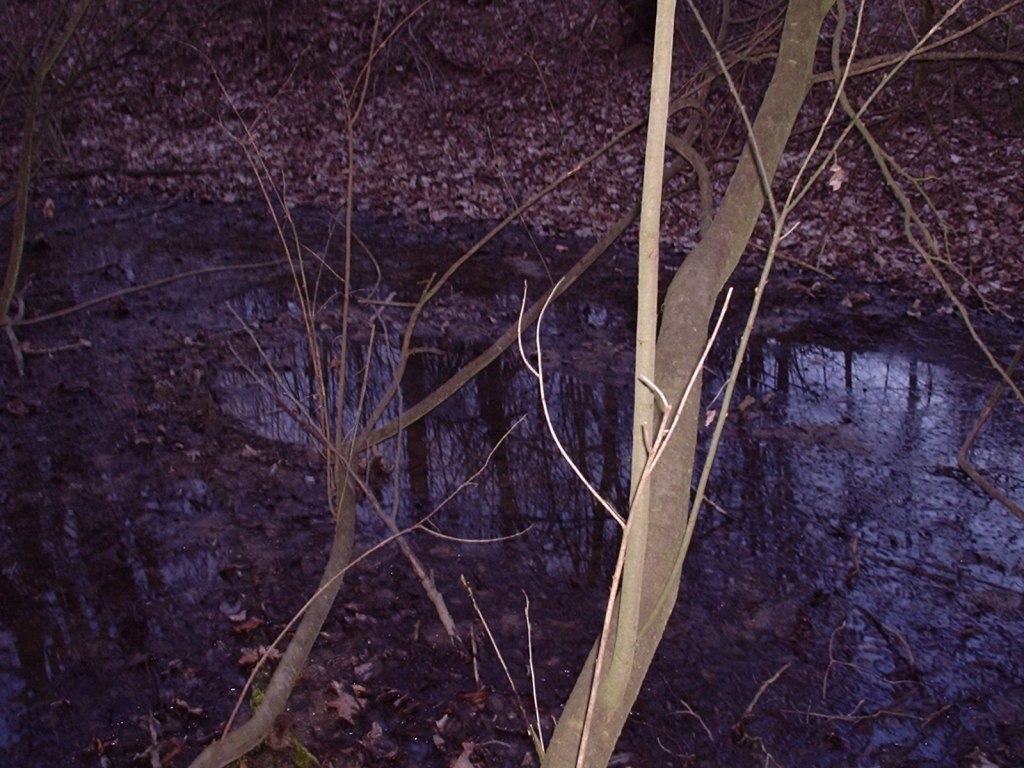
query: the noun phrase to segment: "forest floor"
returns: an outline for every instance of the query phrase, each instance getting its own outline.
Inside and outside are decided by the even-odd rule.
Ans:
[[[600,0],[496,3],[438,0],[417,6],[361,0],[341,3],[279,0],[263,3],[177,3],[152,12],[118,38],[122,17],[99,16],[75,55],[56,69],[37,144],[41,163],[34,198],[40,212],[60,216],[46,201],[70,187],[107,206],[152,195],[227,203],[262,200],[267,183],[284,204],[314,204],[338,212],[346,206],[350,168],[354,209],[436,231],[446,224],[498,220],[616,136],[623,137],[522,215],[517,224],[539,234],[595,238],[635,202],[639,191],[650,50],[617,4]],[[872,130],[905,173],[912,200],[933,224],[943,247],[941,269],[953,292],[972,306],[1019,316],[1024,285],[1021,242],[1024,238],[1024,129],[1016,64],[967,60],[910,67],[890,84],[869,114]],[[951,309],[933,275],[903,237],[903,216],[862,142],[850,138],[826,164],[837,163],[843,179],[836,189],[834,171],[817,180],[793,219],[800,224],[779,254],[785,269],[801,265],[822,281],[847,276],[910,292],[930,311]],[[721,195],[743,137],[724,90],[712,93],[696,145],[707,156],[714,193]],[[676,262],[697,239],[700,211],[695,192],[682,181],[670,187],[663,217],[666,264]],[[6,92],[0,128],[0,185],[11,190],[19,153],[23,84],[14,78]],[[46,3],[31,9],[8,8],[0,32],[10,57],[37,55]],[[709,57],[692,17],[681,15],[674,92],[689,94]],[[908,19],[878,8],[865,18],[861,56],[881,55],[907,45]],[[827,84],[816,87],[781,166],[782,179],[794,170],[831,92]],[[765,85],[771,62],[756,45],[747,54],[758,61],[736,71],[752,94]],[[766,34],[780,20],[778,9],[747,25],[746,34]],[[764,225],[755,234],[748,258],[756,263],[767,244]],[[870,76],[850,83],[855,101],[877,82]],[[953,49],[984,46],[985,36],[965,35]],[[681,132],[687,112],[675,114],[670,127]],[[837,138],[843,123],[837,118],[825,138]]]

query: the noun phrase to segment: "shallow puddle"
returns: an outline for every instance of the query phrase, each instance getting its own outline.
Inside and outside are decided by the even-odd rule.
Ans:
[[[956,467],[955,455],[994,383],[966,336],[901,319],[881,329],[855,318],[840,328],[825,309],[819,322],[775,309],[752,343],[684,577],[681,599],[621,745],[642,764],[946,765],[975,752],[1007,766],[1024,759],[1024,524],[978,490]],[[37,367],[38,401],[30,400],[31,383],[5,391],[8,423],[31,448],[8,441],[4,455],[6,483],[1,500],[0,752],[19,765],[35,755],[97,763],[102,749],[91,740],[144,731],[144,720],[171,694],[212,711],[176,728],[196,740],[215,729],[227,694],[242,683],[226,617],[255,608],[280,623],[307,594],[331,527],[318,508],[320,474],[310,439],[292,418],[315,390],[294,304],[280,279],[226,288],[221,281],[203,287],[203,322],[183,311],[196,302],[195,287],[136,307],[127,322],[158,315],[145,334],[121,339],[118,313],[92,318],[100,347],[76,367],[60,360]],[[378,455],[380,501],[405,526],[426,515],[443,535],[488,544],[417,542],[430,566],[454,574],[463,562],[478,585],[519,605],[523,589],[550,612],[536,614],[550,686],[540,697],[553,713],[572,675],[559,645],[586,646],[615,554],[618,530],[559,456],[540,416],[537,381],[512,351]],[[610,286],[554,306],[542,334],[546,403],[563,447],[598,492],[621,510],[628,485],[629,392],[628,311]],[[971,452],[975,465],[1013,499],[1024,499],[1024,408],[1004,399]],[[468,360],[477,342],[453,331],[427,334],[385,419],[418,400]],[[397,361],[397,335],[359,333],[348,362],[350,413],[364,389],[371,404],[384,392]],[[466,309],[482,338],[516,312],[518,296],[491,297]],[[705,397],[718,391],[729,362],[727,341],[707,368]],[[592,606],[579,621],[550,609],[567,596]],[[360,544],[371,545],[385,530],[365,508]],[[70,418],[35,424],[49,408],[65,408]],[[261,339],[262,358],[227,306]],[[133,271],[152,267],[146,260],[116,258]],[[355,585],[384,589],[369,571]],[[262,388],[240,362],[270,378]],[[387,610],[392,594],[362,611]]]
[[[992,380],[969,341],[913,327],[901,338],[882,333],[870,342],[830,337],[828,324],[793,322],[776,313],[771,332],[754,337],[711,484],[711,498],[684,573],[684,593],[657,673],[676,681],[715,735],[705,754],[720,760],[724,735],[731,733],[758,686],[784,665],[792,664],[744,722],[744,739],[765,728],[758,750],[783,764],[849,765],[852,750],[869,763],[942,760],[976,749],[1017,755],[1024,741],[1005,735],[1019,725],[1024,666],[1017,640],[1024,627],[1024,524],[981,492],[956,466],[955,455],[979,412]],[[547,579],[602,584],[614,558],[617,530],[560,458],[539,414],[537,382],[514,352],[508,354],[427,419],[405,430],[400,455],[384,454],[385,465],[399,468],[403,520],[434,511],[432,521],[445,535],[471,540],[526,535]],[[629,395],[622,370],[610,369],[626,341],[605,328],[581,339],[562,332],[557,314],[545,328],[546,402],[560,442],[595,489],[621,509],[628,482]],[[1024,408],[1004,398],[970,455],[977,466],[1012,498],[1024,498],[1024,456],[1020,453]],[[308,441],[244,375],[225,373],[221,383],[234,394],[224,405],[253,429],[278,440]],[[413,403],[457,370],[469,353],[416,357],[403,388],[404,403]],[[378,349],[367,389],[378,392],[396,360]],[[489,447],[505,438],[489,467],[445,507],[443,501],[481,466]],[[729,360],[720,351],[705,380],[705,392],[717,392]],[[678,739],[679,755],[702,754],[703,726]],[[501,578],[510,591],[538,575],[524,569]],[[588,307],[569,301],[561,313],[575,313],[587,329]],[[673,635],[692,638],[690,648],[672,648]],[[364,350],[357,355],[353,371],[366,370]],[[298,356],[284,363],[285,370],[302,369]],[[299,400],[310,394],[299,386],[294,393]]]

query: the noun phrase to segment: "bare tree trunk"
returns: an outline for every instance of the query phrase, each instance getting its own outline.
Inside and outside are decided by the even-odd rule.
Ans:
[[[14,296],[22,258],[28,209],[28,203],[34,158],[34,137],[37,119],[47,78],[78,29],[93,0],[81,0],[69,17],[60,35],[50,46],[35,72],[29,88],[29,96],[25,110],[21,154],[17,179],[15,212],[9,259],[2,288],[0,288],[0,327],[7,326],[10,306]]]
[[[638,626],[629,677],[620,685],[600,685],[595,695],[591,729],[584,758],[578,762],[580,742],[594,676],[596,644],[579,677],[543,760],[543,765],[560,768],[581,763],[589,767],[607,765],[662,635],[678,593],[699,419],[699,389],[687,402],[680,422],[652,476],[647,540],[644,552]],[[718,295],[736,267],[752,233],[765,200],[754,157],[748,142],[716,217],[705,236],[684,262],[668,289],[656,349],[656,382],[671,403],[677,403],[707,341],[709,324]],[[814,56],[822,21],[832,3],[828,0],[790,0],[775,72],[752,130],[767,177],[773,176],[797,116],[810,87]],[[607,649],[600,679],[613,684],[615,678],[604,676],[615,649]],[[613,619],[617,624],[623,597],[616,594]]]

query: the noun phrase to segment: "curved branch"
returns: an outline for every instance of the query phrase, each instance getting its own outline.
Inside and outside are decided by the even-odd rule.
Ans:
[[[190,768],[222,768],[260,745],[271,731],[278,716],[284,711],[290,695],[333,604],[342,582],[342,576],[351,559],[356,519],[355,495],[350,482],[344,490],[339,501],[335,535],[329,558],[318,591],[310,601],[294,635],[273,674],[267,687],[263,702],[250,720],[236,730],[226,734],[209,746],[193,761]]]

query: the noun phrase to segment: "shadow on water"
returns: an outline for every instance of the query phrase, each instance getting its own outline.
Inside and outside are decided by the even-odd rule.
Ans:
[[[680,602],[622,740],[622,751],[672,765],[953,765],[980,751],[1008,766],[1024,761],[1024,526],[957,471],[954,457],[992,382],[965,336],[901,323],[882,332],[837,326],[832,311],[815,318],[770,314],[750,348],[698,531],[686,565]],[[189,732],[199,739],[226,715],[223,700],[242,683],[226,619],[254,606],[277,627],[308,592],[329,539],[312,442],[292,416],[311,402],[314,382],[285,282],[272,280],[252,289],[210,282],[209,309],[197,309],[191,292],[134,311],[159,323],[132,322],[129,341],[117,313],[93,321],[95,352],[71,366],[57,356],[50,390],[9,390],[3,414],[33,447],[4,444],[4,465],[19,484],[0,487],[0,754],[56,759],[88,751],[89,740],[135,728],[170,695],[188,702],[220,700]],[[379,456],[391,479],[380,488],[385,508],[397,501],[402,525],[428,514],[438,532],[465,540],[512,537],[501,544],[445,544],[454,559],[474,557],[496,593],[518,595],[524,586],[587,606],[592,621],[614,559],[618,532],[554,449],[539,412],[536,382],[516,354],[509,352],[423,421],[411,425]],[[628,485],[630,418],[628,308],[597,290],[552,306],[543,329],[546,395],[559,440],[593,486],[621,510]],[[385,420],[447,379],[477,348],[457,322],[485,337],[515,312],[519,298],[491,293],[483,303],[450,299],[457,312],[423,338]],[[972,454],[975,463],[1012,498],[1024,498],[1022,407],[1003,401]],[[353,414],[363,381],[371,404],[383,394],[398,360],[397,334],[380,332],[371,347],[358,333],[348,363],[347,411]],[[548,653],[582,632],[575,610],[533,617],[539,628],[549,624]],[[718,392],[729,362],[727,341],[707,368],[705,394]],[[255,329],[265,361],[223,307],[227,302]],[[369,546],[384,530],[364,508],[361,545]],[[229,343],[244,362],[274,379],[270,390],[260,387],[227,348]],[[156,258],[139,247],[130,262],[141,281]],[[502,437],[486,471],[444,504],[478,469]],[[174,223],[150,230],[156,243],[175,237]],[[59,417],[33,425],[45,402]],[[327,368],[335,338],[325,334]],[[430,538],[413,540],[430,557]]]

